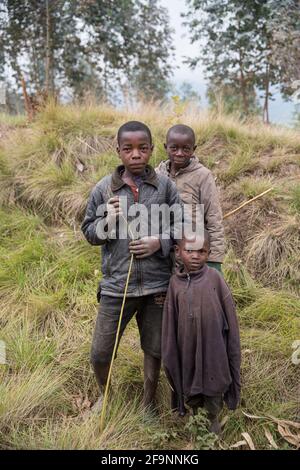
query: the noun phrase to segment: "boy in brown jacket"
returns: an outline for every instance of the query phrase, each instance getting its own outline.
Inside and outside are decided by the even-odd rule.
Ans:
[[[221,274],[216,270],[206,265],[209,254],[209,241],[207,231],[203,239],[198,236],[190,237],[186,236],[179,241],[175,249],[183,264],[171,278],[164,307],[162,334],[162,359],[166,374],[172,388],[172,408],[178,410],[180,415],[185,415],[185,404],[189,405],[195,413],[199,407],[203,407],[207,410],[210,423],[210,431],[217,434],[221,432],[218,416],[222,409],[224,400],[229,409],[235,409],[239,403],[240,391],[240,359],[241,361],[239,330],[235,307],[230,291]]]
[[[224,256],[224,234],[222,213],[215,181],[211,171],[199,162],[198,158],[193,155],[196,149],[195,140],[195,135],[193,129],[185,125],[178,124],[170,128],[167,133],[165,147],[168,156],[168,160],[162,161],[156,169],[156,172],[170,177],[175,183],[183,203],[195,206],[197,204],[203,204],[204,208],[204,220],[205,228],[209,233],[211,250],[208,259],[208,264],[213,267],[221,271],[221,266]]]

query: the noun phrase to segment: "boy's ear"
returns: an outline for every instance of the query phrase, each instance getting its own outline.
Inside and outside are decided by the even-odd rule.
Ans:
[[[195,151],[197,147],[197,145],[194,145],[193,151]]]
[[[179,255],[179,247],[176,243],[174,246],[174,248],[176,255]]]
[[[152,144],[151,147],[151,152],[153,152],[154,148],[154,144]]]
[[[117,152],[120,157],[120,149],[118,145],[116,148],[116,150]]]

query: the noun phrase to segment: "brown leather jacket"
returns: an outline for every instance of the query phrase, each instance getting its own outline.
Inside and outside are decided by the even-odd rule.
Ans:
[[[170,171],[170,160],[162,161],[156,169],[156,172],[170,177],[175,183],[183,203],[188,204],[196,203],[204,205],[204,219],[205,227],[209,233],[210,237],[210,246],[211,252],[208,261],[215,262],[222,262],[224,257],[224,233],[222,212],[219,200],[218,192],[212,172],[199,162],[198,158],[193,156],[188,166],[178,171],[175,176],[171,176]]]

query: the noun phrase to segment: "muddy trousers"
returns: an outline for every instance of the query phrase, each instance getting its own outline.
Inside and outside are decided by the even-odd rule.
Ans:
[[[127,298],[124,309],[120,332],[120,340],[125,329],[130,320],[135,316],[139,330],[141,346],[144,352],[144,406],[147,407],[153,404],[158,381],[161,362],[161,333],[163,306],[166,293],[159,293],[146,296]],[[106,383],[116,337],[120,311],[122,304],[122,298],[102,295],[100,299],[99,311],[96,322],[91,351],[91,361],[100,390],[102,391]]]

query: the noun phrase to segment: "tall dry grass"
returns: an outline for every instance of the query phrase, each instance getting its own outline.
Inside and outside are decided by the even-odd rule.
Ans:
[[[143,383],[143,365],[137,330],[134,321],[130,324],[121,343],[113,375],[113,383],[105,429],[100,435],[99,418],[88,414],[90,404],[97,398],[97,388],[89,363],[89,351],[97,307],[95,294],[100,275],[100,253],[83,240],[79,227],[89,191],[98,180],[111,171],[119,161],[115,151],[115,136],[119,125],[130,118],[145,121],[153,131],[155,148],[151,164],[156,165],[165,155],[163,144],[166,131],[170,125],[183,122],[194,127],[197,137],[197,155],[217,176],[224,213],[271,185],[276,188],[268,197],[225,222],[228,248],[223,270],[237,304],[241,330],[243,360],[242,371],[242,404],[236,412],[223,411],[224,432],[214,448],[228,448],[242,438],[240,433],[249,432],[257,449],[267,449],[271,446],[264,430],[269,430],[279,448],[294,448],[280,434],[271,418],[257,420],[246,417],[242,412],[299,421],[299,396],[298,367],[291,360],[293,342],[300,338],[298,285],[299,277],[299,238],[297,176],[299,172],[300,137],[296,132],[272,126],[265,127],[254,121],[241,123],[235,117],[201,111],[177,104],[161,108],[153,104],[142,104],[133,109],[116,110],[106,105],[58,106],[51,103],[29,127],[17,127],[11,122],[0,146],[0,338],[7,345],[7,364],[0,367],[0,448],[35,449],[190,449],[200,445],[211,445],[210,437],[202,426],[188,422],[188,417],[179,420],[169,409],[169,387],[162,372],[158,395],[158,416],[144,414],[140,406]]]

